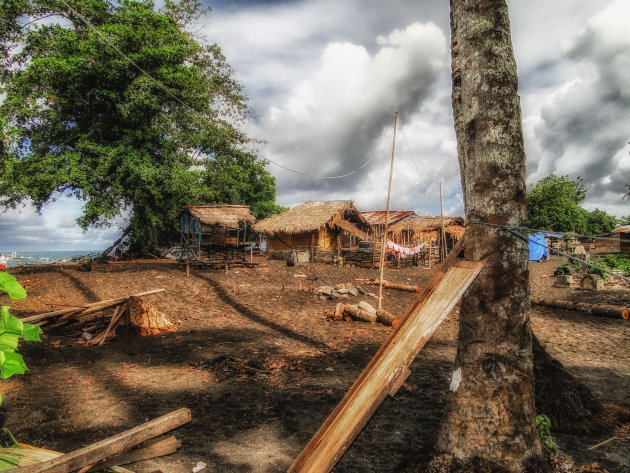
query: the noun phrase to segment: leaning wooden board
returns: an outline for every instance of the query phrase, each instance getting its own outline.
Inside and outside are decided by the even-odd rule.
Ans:
[[[394,395],[409,374],[408,367],[420,350],[463,294],[483,267],[483,263],[460,261],[454,261],[458,252],[453,251],[445,263],[452,265],[447,271],[439,270],[427,287],[404,317],[401,323],[392,333],[341,401],[300,454],[289,469],[289,473],[326,473],[331,470],[388,394]]]

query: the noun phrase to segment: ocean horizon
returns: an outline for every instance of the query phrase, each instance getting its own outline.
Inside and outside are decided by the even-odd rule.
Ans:
[[[6,263],[8,268],[28,264],[42,264],[66,261],[82,256],[100,254],[103,250],[38,250],[28,251],[0,250],[0,254],[8,259]]]

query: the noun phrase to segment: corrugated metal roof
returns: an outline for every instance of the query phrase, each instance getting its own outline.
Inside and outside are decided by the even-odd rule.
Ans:
[[[384,225],[386,220],[386,211],[371,211],[367,212],[360,212],[366,219],[370,225]],[[411,216],[416,214],[412,211],[395,211],[389,210],[389,223],[390,225],[403,219]]]

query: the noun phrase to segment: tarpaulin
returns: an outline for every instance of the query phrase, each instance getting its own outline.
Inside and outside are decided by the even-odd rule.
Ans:
[[[548,259],[548,252],[546,246],[546,237],[542,234],[537,234],[528,236],[529,254],[529,261],[538,261],[543,258]]]

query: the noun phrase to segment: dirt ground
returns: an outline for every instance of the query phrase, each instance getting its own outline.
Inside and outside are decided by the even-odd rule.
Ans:
[[[205,472],[260,473],[285,471],[354,381],[392,329],[360,322],[330,322],[325,315],[336,303],[308,290],[324,284],[352,283],[377,294],[378,287],[363,285],[365,279],[378,277],[378,271],[310,263],[293,267],[261,257],[256,268],[229,271],[192,270],[189,277],[175,264],[167,262],[125,262],[95,265],[90,273],[71,267],[24,268],[12,271],[28,291],[28,299],[10,302],[16,315],[22,317],[60,308],[161,288],[166,291],[144,298],[181,326],[177,332],[155,337],[140,337],[123,332],[102,347],[87,347],[79,343],[83,327],[46,332],[43,343],[24,343],[20,349],[31,370],[26,374],[1,382],[7,426],[20,441],[59,451],[70,451],[181,407],[191,408],[194,420],[174,432],[184,445],[176,454],[130,465],[135,472],[189,473],[199,460],[207,464]],[[395,471],[417,451],[430,446],[442,412],[456,350],[457,306],[430,340],[411,367],[412,374],[395,397],[386,400],[333,471],[374,473]],[[550,353],[593,391],[601,401],[630,409],[630,321],[602,318],[580,313],[532,307],[532,328]],[[630,447],[627,440],[614,440],[599,448],[586,450],[607,437],[556,435],[556,442],[581,465],[596,462],[611,473],[630,472]],[[553,288],[553,271],[560,260],[531,264],[532,294],[539,297],[630,304],[630,290],[621,287],[599,292]],[[400,270],[387,269],[384,276],[391,281],[423,285],[431,276],[431,270],[411,267]],[[386,289],[383,307],[401,316],[416,294]],[[365,295],[340,300],[352,304],[364,299],[376,306],[376,298]]]

